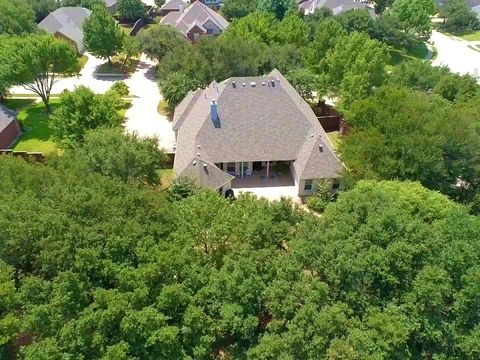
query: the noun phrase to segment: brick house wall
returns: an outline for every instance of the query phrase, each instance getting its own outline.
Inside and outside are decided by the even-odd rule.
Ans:
[[[15,120],[10,123],[4,130],[0,132],[0,149],[5,149],[9,148],[20,135],[21,135],[22,131],[19,123]]]

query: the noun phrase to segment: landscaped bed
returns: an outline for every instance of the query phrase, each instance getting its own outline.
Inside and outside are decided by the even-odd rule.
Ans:
[[[136,69],[139,62],[139,58],[131,58],[125,65],[122,70],[122,65],[124,61],[124,55],[122,53],[118,55],[111,58],[111,63],[106,62],[98,67],[96,71],[97,74],[110,74],[127,75],[133,73]]]

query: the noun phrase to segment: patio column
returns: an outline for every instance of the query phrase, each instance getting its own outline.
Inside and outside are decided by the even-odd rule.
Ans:
[[[269,178],[269,161],[267,161],[267,181]]]
[[[242,160],[241,165],[241,177],[243,180],[244,176],[244,164]]]

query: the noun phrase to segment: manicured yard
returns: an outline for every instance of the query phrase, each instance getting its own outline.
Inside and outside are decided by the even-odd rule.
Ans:
[[[5,106],[13,110],[18,111],[30,105],[36,101],[33,99],[5,99],[3,103]]]
[[[132,29],[134,24],[120,24],[120,27],[122,31],[123,31],[125,35],[129,35]]]
[[[480,30],[476,31],[460,32],[449,32],[444,29],[441,28],[437,29],[444,34],[448,36],[452,36],[459,37],[465,40],[470,41],[480,41]]]
[[[57,151],[57,146],[52,137],[52,130],[49,126],[48,121],[48,115],[45,110],[43,103],[37,103],[20,111],[18,115],[18,120],[21,122],[24,132],[20,138],[14,146],[14,150],[21,151],[42,152],[46,154]],[[58,100],[50,100],[53,109],[58,104]],[[27,102],[29,99],[6,100],[9,101],[17,102],[21,101]]]
[[[98,67],[96,72],[102,74],[129,74],[134,72],[140,60],[136,58],[131,58],[126,64],[122,70],[122,65],[124,60],[124,56],[122,53],[116,56],[111,59],[111,65],[107,62]]]
[[[424,59],[428,57],[429,51],[425,43],[418,43],[411,48],[409,52],[405,51],[396,49],[390,49],[391,60],[390,63],[392,65],[396,65],[406,60],[419,59]]]

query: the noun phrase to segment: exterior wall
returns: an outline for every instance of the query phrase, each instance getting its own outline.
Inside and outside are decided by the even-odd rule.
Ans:
[[[300,179],[298,177],[295,171],[295,169],[293,165],[293,161],[292,161],[289,166],[291,175],[294,181],[294,183],[297,188],[297,194],[300,195],[299,190],[300,189],[299,186]]]
[[[220,35],[222,31],[220,28],[210,21],[207,21],[203,26],[206,30],[207,28],[207,34],[210,35]],[[211,33],[208,32],[208,30],[211,30]]]
[[[0,149],[8,149],[22,133],[21,128],[19,123],[16,120],[12,122],[0,133]]]
[[[299,191],[298,195],[301,196],[305,196],[312,195],[316,190],[316,182],[321,181],[326,179],[313,179],[312,189],[310,190],[304,190],[305,182],[306,179],[300,179],[299,182],[298,187]],[[333,179],[327,179],[330,183],[330,188],[331,188],[333,181]]]
[[[200,28],[196,27],[191,30],[191,31],[187,33],[187,38],[193,43],[197,42],[196,41],[196,33],[198,37],[199,37],[205,34]]]
[[[83,49],[83,44],[81,45],[76,45],[78,44],[69,38],[58,32],[53,35],[58,38],[66,41],[77,53],[78,54],[82,55],[85,51],[84,47]]]

